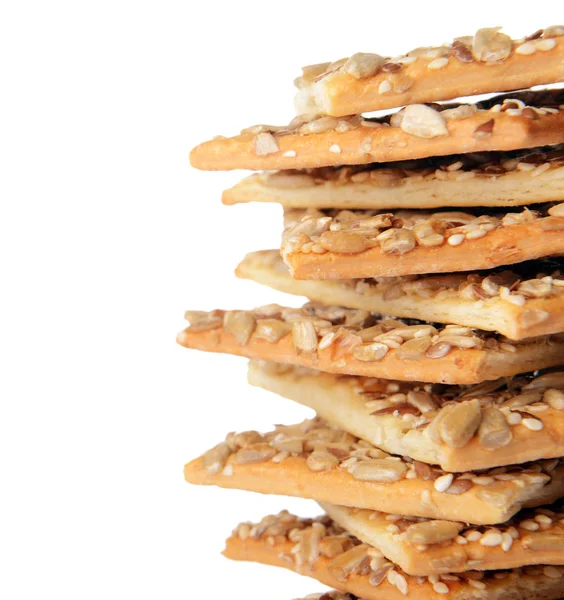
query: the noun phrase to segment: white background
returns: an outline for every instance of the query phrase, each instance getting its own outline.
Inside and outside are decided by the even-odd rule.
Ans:
[[[147,599],[244,598],[248,600],[289,600],[322,587],[285,571],[229,562],[218,554],[233,525],[287,507],[309,515],[317,511],[314,503],[189,486],[183,482],[182,464],[220,440],[231,429],[269,428],[270,423],[299,421],[308,413],[291,403],[247,386],[245,360],[190,352],[174,345],[186,308],[249,307],[275,301],[299,302],[233,277],[232,272],[244,252],[276,246],[280,230],[280,210],[273,206],[221,207],[220,192],[242,175],[198,172],[188,167],[188,150],[201,141],[259,122],[284,123],[292,117],[293,80],[302,65],[367,51],[393,55],[419,45],[440,43],[482,27],[504,24],[509,34],[520,35],[564,20],[561,2],[489,2],[476,5],[466,2],[208,2],[160,0],[37,1],[11,0],[0,11],[1,324],[0,509],[0,598],[5,599]]]

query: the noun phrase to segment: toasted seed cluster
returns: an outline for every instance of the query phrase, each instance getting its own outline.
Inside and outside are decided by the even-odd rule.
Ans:
[[[417,62],[424,62],[429,70],[442,69],[451,62],[464,62],[500,63],[507,59],[512,52],[522,55],[531,55],[537,52],[548,52],[556,46],[554,38],[564,35],[564,26],[553,26],[540,30],[524,38],[515,40],[500,32],[501,27],[479,29],[474,36],[466,36],[455,38],[452,43],[434,47],[421,47],[394,58],[367,53],[358,53],[346,58],[329,63],[323,63],[303,67],[302,76],[296,79],[294,83],[300,90],[335,73],[346,73],[357,79],[365,79],[383,73],[390,73],[390,79],[383,82],[380,89],[381,94],[401,93],[413,86],[414,80],[401,74],[406,67]]]
[[[280,551],[280,558],[290,564],[298,571],[304,566],[314,566],[321,559],[329,559],[328,569],[337,580],[344,583],[353,575],[365,576],[371,585],[375,587],[387,583],[397,588],[404,596],[408,594],[410,587],[428,585],[438,594],[448,594],[452,583],[466,584],[475,589],[475,598],[484,597],[489,581],[504,579],[515,579],[523,575],[536,575],[559,579],[564,573],[564,567],[548,567],[538,566],[500,571],[469,571],[457,574],[434,575],[427,577],[416,577],[407,575],[396,565],[387,560],[379,550],[361,542],[326,516],[315,519],[300,519],[283,510],[279,515],[266,516],[259,524],[242,523],[233,531],[233,536],[244,541],[249,539],[261,541],[273,548],[291,543],[292,547],[290,551]]]
[[[452,120],[465,119],[477,114],[487,115],[502,112],[509,116],[522,117],[533,120],[552,114],[557,114],[564,109],[564,90],[547,90],[542,92],[524,92],[498,96],[473,104],[458,104],[454,103],[425,105],[421,104],[410,105],[394,113],[375,118],[365,118],[359,115],[343,117],[320,116],[304,114],[296,116],[287,126],[276,126],[260,124],[243,129],[240,135],[253,137],[255,153],[260,156],[279,152],[277,139],[287,135],[304,135],[317,134],[335,131],[341,133],[363,127],[367,133],[366,137],[360,142],[359,151],[366,153],[370,152],[372,144],[371,131],[383,127],[396,127],[409,134],[424,138],[448,135],[447,121]],[[479,138],[489,137],[496,134],[493,117],[490,121],[480,124],[473,133],[474,137]],[[342,149],[336,144],[329,149],[338,155]],[[296,151],[288,150],[285,156],[296,156]]]
[[[314,356],[320,351],[331,347],[334,361],[349,357],[366,362],[380,361],[390,352],[396,352],[400,358],[409,360],[438,359],[448,355],[452,350],[482,349],[514,354],[520,344],[530,344],[532,339],[539,343],[544,343],[550,339],[559,339],[560,334],[556,334],[518,341],[508,339],[495,332],[485,332],[458,325],[432,324],[412,319],[402,319],[389,317],[359,309],[349,309],[307,302],[301,309],[283,307],[274,304],[261,307],[251,311],[186,311],[185,318],[189,321],[188,332],[197,332],[223,328],[225,332],[233,335],[242,346],[252,339],[275,343],[290,335],[296,353],[307,353]]]
[[[453,544],[464,546],[478,544],[488,547],[499,547],[505,552],[509,552],[517,539],[524,548],[532,551],[549,549],[564,550],[564,512],[561,501],[553,506],[523,510],[503,524],[494,526],[475,526],[469,527],[456,522],[391,514],[375,511],[362,511],[358,509],[350,509],[360,512],[367,512],[371,521],[377,520],[386,526],[386,532],[399,542],[406,542],[417,551],[425,552],[430,545],[448,548]],[[487,483],[487,477],[483,477],[483,482],[476,485],[483,485]],[[479,567],[478,563],[474,560],[471,567]]]
[[[267,186],[280,189],[300,189],[330,183],[336,186],[355,184],[368,184],[378,187],[393,187],[434,180],[463,182],[475,177],[490,179],[518,172],[525,173],[534,178],[550,170],[560,169],[564,164],[564,145],[554,147],[522,150],[502,153],[498,152],[472,153],[442,157],[432,157],[424,159],[391,163],[374,163],[363,165],[297,170],[288,170],[265,174],[264,181]]]
[[[229,434],[225,440],[203,455],[203,467],[210,473],[231,476],[234,465],[271,461],[275,463],[280,463],[291,457],[303,458],[311,472],[326,472],[338,469],[346,471],[357,480],[384,483],[392,483],[405,479],[417,479],[430,482],[436,492],[458,495],[465,493],[476,485],[484,486],[481,495],[486,502],[499,500],[500,482],[512,482],[519,487],[530,484],[549,483],[552,473],[559,463],[558,459],[547,460],[484,471],[454,474],[445,473],[442,469],[404,457],[393,456],[343,430],[330,425],[318,418],[289,426],[278,425],[273,431],[263,434],[253,431]],[[429,490],[422,490],[422,501],[430,501],[424,497],[429,494]],[[488,489],[496,490],[491,495]]]
[[[462,448],[475,438],[485,449],[494,451],[509,444],[513,437],[513,428],[517,426],[524,427],[532,431],[541,431],[544,427],[543,418],[548,420],[553,413],[547,409],[564,410],[564,371],[549,371],[539,375],[523,375],[512,378],[503,378],[470,386],[451,386],[388,381],[363,377],[347,378],[365,400],[366,414],[376,417],[393,416],[402,420],[402,428],[423,430],[433,442],[453,448]]]
[[[447,211],[401,210],[393,212],[370,210],[351,210],[285,209],[285,226],[281,248],[283,258],[295,253],[316,254],[334,253],[339,254],[357,254],[373,248],[379,248],[382,253],[402,255],[419,248],[434,248],[446,245],[458,246],[465,242],[482,238],[498,229],[527,224],[539,220],[542,228],[546,230],[564,230],[564,204],[549,203],[537,206],[534,211],[527,208],[507,212],[496,209],[487,210]]]

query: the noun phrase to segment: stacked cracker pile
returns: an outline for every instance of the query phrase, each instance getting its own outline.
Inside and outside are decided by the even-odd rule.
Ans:
[[[551,27],[516,41],[496,29],[485,29],[441,47],[421,48],[392,59],[369,53],[305,68],[297,82],[299,115],[286,127],[255,126],[232,138],[218,138],[197,147],[190,158],[197,169],[263,169],[224,194],[226,204],[251,201],[278,202],[286,208],[282,250],[250,253],[236,270],[238,275],[312,300],[300,309],[271,305],[255,309],[186,313],[190,324],[177,339],[185,347],[250,357],[249,382],[315,409],[317,418],[293,425],[281,425],[264,435],[254,431],[228,434],[227,439],[185,467],[188,482],[308,498],[318,501],[326,514],[318,519],[302,519],[285,512],[237,528],[227,542],[226,557],[288,568],[340,590],[314,596],[323,600],[421,598],[559,598],[564,596],[564,400],[564,278],[559,257],[564,249],[564,130],[564,92],[556,90],[514,92],[471,104],[444,104],[453,98],[481,93],[502,92],[564,81],[564,27]],[[353,114],[384,109],[397,109],[383,117],[367,119]]]

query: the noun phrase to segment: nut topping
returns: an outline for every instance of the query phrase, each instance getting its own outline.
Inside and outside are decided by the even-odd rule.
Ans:
[[[500,32],[501,27],[487,28],[478,30],[475,35],[472,51],[474,58],[478,61],[488,63],[500,62],[504,60],[510,55],[512,48],[512,41],[510,37]]]
[[[422,104],[408,105],[402,112],[403,116],[399,127],[405,132],[423,138],[431,138],[444,135],[448,135],[448,130],[444,119],[439,112],[428,106]]]
[[[361,79],[370,77],[374,75],[378,72],[385,62],[385,59],[377,54],[363,53],[358,53],[351,56],[347,61],[343,67],[344,71],[350,74],[357,79]]]
[[[279,148],[276,139],[271,133],[263,132],[257,135],[254,142],[255,152],[257,156],[263,156],[278,152]]]

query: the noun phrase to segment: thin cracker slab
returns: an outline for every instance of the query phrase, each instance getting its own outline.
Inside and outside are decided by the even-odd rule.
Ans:
[[[562,200],[564,196],[564,149],[560,146],[507,153],[474,153],[425,159],[401,163],[373,163],[368,165],[259,173],[247,177],[223,193],[222,202],[228,205],[251,202],[278,203],[288,208],[351,209],[425,209],[445,207],[461,208],[477,206],[488,207],[510,207]]]
[[[319,501],[389,512],[401,512],[406,515],[482,524],[500,523],[508,519],[524,506],[536,506],[553,502],[562,495],[564,488],[563,469],[558,461],[540,462],[498,469],[491,476],[489,471],[448,474],[438,468],[420,464],[407,458],[395,457],[344,431],[317,419],[290,426],[279,426],[264,435],[254,431],[229,434],[225,440],[185,466],[185,478],[190,483],[313,499]]]
[[[360,540],[380,550],[388,560],[398,565],[406,573],[417,576],[425,576],[473,570],[489,570],[510,569],[530,565],[564,565],[564,514],[560,505],[522,511],[505,523],[495,527],[472,527],[456,522],[410,518],[378,512],[321,503],[322,508],[333,520]]]
[[[547,261],[527,262],[496,270],[469,274],[465,273],[378,278],[339,280],[299,280],[292,278],[278,250],[250,252],[236,268],[236,275],[293,295],[304,296],[315,302],[341,305],[351,308],[383,313],[402,318],[414,318],[431,322],[453,323],[489,331],[497,331],[512,339],[520,339],[564,331],[564,277],[561,271],[561,261]],[[505,297],[505,288],[514,290]]]
[[[462,212],[446,210],[434,212],[416,211],[377,212],[373,211],[286,210],[281,253],[294,279],[339,279],[385,277],[483,270],[564,253],[564,204],[538,206],[535,210],[524,209],[510,212],[480,209]]]
[[[188,311],[185,316],[191,324],[177,336],[177,342],[187,348],[230,354],[319,369],[327,372],[406,380],[454,384],[471,384],[550,367],[561,364],[564,346],[561,334],[528,339],[518,342],[509,340],[493,333],[476,331],[466,327],[451,325],[436,327],[428,323],[396,319],[363,311],[310,303],[299,309],[270,305],[250,311]]]
[[[534,33],[535,39],[523,38],[515,41],[494,28],[479,30],[476,35],[458,38],[452,43],[437,47],[419,48],[395,59],[371,54],[360,53],[333,63],[326,63],[304,67],[302,76],[295,80],[299,90],[296,96],[296,111],[339,116],[392,108],[409,104],[435,102],[465,96],[528,88],[533,86],[560,82],[564,80],[564,32],[563,27],[551,27]]]
[[[301,116],[285,127],[259,125],[243,130],[240,135],[229,138],[219,137],[201,144],[191,151],[190,160],[193,167],[204,170],[229,170],[234,169],[267,170],[299,169],[398,161],[474,152],[508,151],[563,143],[564,135],[564,112],[560,107],[564,102],[564,91],[530,92],[497,97],[472,105],[452,105],[440,106],[412,105],[396,114],[374,119],[365,119],[358,116],[341,118],[323,117],[309,121]]]
[[[251,361],[248,374],[250,383],[311,408],[321,417],[336,426],[344,429],[386,451],[426,463],[439,465],[446,471],[458,472],[488,468],[546,458],[556,458],[564,455],[564,372],[553,372],[535,377],[531,375],[467,386],[446,386],[337,375],[259,361]]]
[[[468,571],[458,574],[432,575],[428,577],[416,577],[405,574],[398,566],[386,560],[376,548],[360,542],[328,518],[304,519],[283,512],[278,515],[267,516],[258,524],[241,524],[227,541],[224,555],[229,559],[255,562],[289,569],[297,573],[314,578],[324,584],[346,593],[354,594],[366,600],[433,599],[472,600],[481,599],[486,600],[536,598],[544,600],[556,600],[564,594],[564,568],[554,566],[527,567],[508,571]]]

